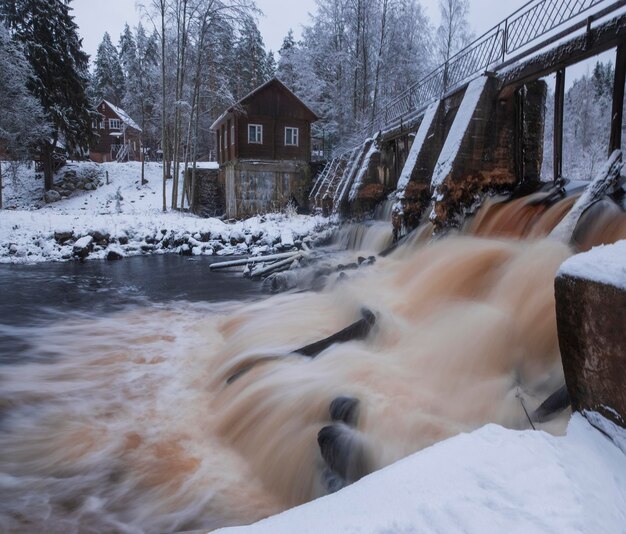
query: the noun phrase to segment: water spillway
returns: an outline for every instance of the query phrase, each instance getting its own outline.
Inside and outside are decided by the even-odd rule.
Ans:
[[[359,399],[359,411],[349,430],[352,442],[363,454],[360,476],[448,437],[493,422],[516,429],[529,427],[520,399],[531,410],[562,385],[563,378],[556,332],[553,282],[558,267],[575,249],[546,236],[567,211],[565,203],[527,197],[510,202],[485,205],[462,232],[429,244],[427,229],[385,258],[340,280],[332,280],[322,292],[289,293],[251,302],[150,301],[96,313],[72,314],[13,331],[28,339],[23,362],[9,361],[0,368],[0,530],[70,532],[156,532],[210,528],[250,522],[328,493],[327,466],[317,442],[320,430],[334,424],[331,406],[338,398]],[[605,240],[626,237],[624,213],[611,207],[582,219],[574,237],[576,247],[586,248]],[[363,306],[375,312],[376,322],[367,338],[333,345],[311,359],[292,351],[329,336],[360,318]],[[383,242],[354,239],[354,252],[385,246]],[[260,362],[229,385],[226,379],[248,362]],[[556,434],[564,429],[565,417],[541,426]]]

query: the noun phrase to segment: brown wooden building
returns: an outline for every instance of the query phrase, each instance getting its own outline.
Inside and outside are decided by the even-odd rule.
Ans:
[[[291,91],[279,79],[273,78],[252,92],[222,114],[211,127],[217,137],[217,150],[220,167],[220,179],[225,186],[226,212],[229,217],[240,217],[282,209],[292,200],[302,205],[306,202],[307,191],[310,186],[311,138],[311,123],[319,118]]]
[[[140,161],[142,146],[141,139],[142,131],[138,124],[122,109],[103,99],[96,109],[100,118],[92,123],[92,128],[98,139],[95,145],[90,151],[90,159],[98,163],[113,161]]]

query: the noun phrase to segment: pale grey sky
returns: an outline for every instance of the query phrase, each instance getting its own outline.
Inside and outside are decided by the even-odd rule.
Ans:
[[[94,55],[105,31],[109,32],[116,44],[126,22],[133,26],[139,22],[140,16],[136,0],[73,0],[71,5],[82,37],[85,49],[90,55]],[[309,14],[317,9],[315,0],[257,0],[257,5],[264,13],[258,23],[267,48],[276,52],[280,47],[283,39],[291,27],[298,38],[301,32],[301,27],[309,22]],[[505,1],[483,0],[471,0],[470,22],[475,32],[479,34],[485,31],[526,2],[526,0],[509,0]],[[421,0],[430,19],[436,24],[439,17],[438,0]]]
[[[126,21],[133,27],[140,21],[141,13],[136,5],[149,0],[73,0],[72,5],[86,52],[94,57],[105,30],[109,32],[114,43],[117,43]],[[294,30],[296,39],[300,37],[302,26],[309,23],[309,13],[316,11],[316,0],[257,0],[257,5],[265,13],[259,20],[259,27],[267,48],[277,52],[290,27]],[[479,35],[488,30],[527,2],[527,0],[470,0],[470,23],[474,32]],[[429,19],[436,25],[439,19],[438,0],[421,0]],[[570,76],[570,80],[587,72],[587,65],[575,66]],[[600,60],[612,59],[613,55],[609,53],[602,56]],[[143,21],[146,26],[150,25],[150,21]]]

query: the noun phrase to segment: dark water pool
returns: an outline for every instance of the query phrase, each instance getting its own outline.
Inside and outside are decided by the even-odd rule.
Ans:
[[[133,306],[144,306],[175,301],[206,302],[255,299],[262,296],[261,285],[242,277],[240,272],[210,271],[208,266],[214,262],[228,260],[223,257],[185,257],[174,255],[132,257],[116,262],[98,261],[59,263],[47,263],[31,265],[0,265],[0,362],[12,362],[27,355],[30,335],[38,326],[72,315],[102,315]]]

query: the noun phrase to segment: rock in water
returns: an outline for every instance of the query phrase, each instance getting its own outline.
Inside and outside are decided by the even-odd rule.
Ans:
[[[319,431],[317,439],[321,454],[326,464],[331,471],[348,484],[357,481],[368,473],[368,463],[364,444],[359,433],[341,422],[335,424],[324,427]]]
[[[360,402],[358,398],[341,396],[336,398],[331,402],[329,410],[332,421],[341,421],[352,427],[356,426],[358,421],[360,409]]]

